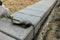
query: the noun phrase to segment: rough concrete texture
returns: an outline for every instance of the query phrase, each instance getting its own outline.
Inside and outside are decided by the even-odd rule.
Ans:
[[[42,17],[44,13],[46,13],[53,4],[54,4],[55,0],[51,1],[53,0],[49,0],[47,1],[41,0],[43,1],[39,1],[39,2],[27,7],[21,10],[19,10],[19,12],[23,12],[21,13],[32,15]],[[51,2],[51,3],[50,4],[50,2]]]
[[[11,35],[11,36],[21,40],[23,40],[27,37],[29,36],[27,35],[31,35],[32,39],[33,37],[33,27],[30,27],[26,29],[16,25],[12,25],[11,20],[9,19],[4,18],[0,20],[0,30],[6,33],[7,34]],[[32,33],[31,34],[31,32],[32,32]]]
[[[13,38],[8,36],[5,34],[1,32],[0,33],[0,40],[17,40]]]

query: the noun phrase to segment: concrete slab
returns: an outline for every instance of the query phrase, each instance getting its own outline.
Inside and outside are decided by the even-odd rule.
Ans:
[[[33,15],[34,16],[41,17],[44,13],[43,14],[44,11],[40,9],[39,11],[37,10],[28,9],[25,9],[18,11],[25,14]]]
[[[0,33],[0,40],[17,40],[13,38],[8,36],[1,32]]]
[[[36,16],[31,15],[22,13],[20,12],[15,13],[13,15],[13,19],[16,19],[22,21],[22,20],[29,21],[34,25],[36,25],[41,18]]]
[[[46,13],[49,9],[56,1],[54,0],[53,1],[51,0],[46,1],[42,0],[44,1],[39,1],[39,2],[33,5],[27,7],[23,9],[18,11],[19,12],[23,12],[21,13],[33,15],[41,17],[45,14],[43,13]]]
[[[21,40],[26,40],[24,39],[28,40],[29,37],[30,38],[32,39],[33,37],[33,27],[30,27],[26,29],[19,26],[13,25],[12,24],[10,19],[9,19],[4,18],[0,20],[0,30],[1,30],[8,34]],[[29,35],[31,36],[28,36]],[[27,37],[28,37],[28,38],[27,38]]]

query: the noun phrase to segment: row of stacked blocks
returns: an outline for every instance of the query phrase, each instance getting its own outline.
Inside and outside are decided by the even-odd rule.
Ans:
[[[21,27],[22,26],[12,25],[11,20],[7,18],[4,18],[0,20],[0,29],[2,33],[6,34],[7,36],[11,37],[10,40],[32,40],[34,36],[35,36],[39,29],[40,29],[41,26],[40,25],[42,24],[45,19],[50,12],[52,8],[53,8],[56,2],[56,0],[41,0],[41,1],[39,1],[38,3],[35,3],[36,4],[31,5],[23,9],[18,11],[19,11],[13,14],[16,14],[17,13],[18,16],[15,17],[18,17],[18,19],[20,20],[20,18],[23,18],[25,20],[25,19],[31,21],[34,26],[34,27],[32,26],[26,29]],[[5,36],[4,38],[6,38],[6,40],[8,40],[9,38],[6,38]],[[2,40],[5,40],[5,39],[2,39]],[[11,38],[13,38],[13,39],[11,39]],[[22,14],[22,13],[24,13]],[[15,15],[14,15],[15,16]],[[20,17],[19,17],[20,16]],[[3,37],[2,37],[3,38]]]

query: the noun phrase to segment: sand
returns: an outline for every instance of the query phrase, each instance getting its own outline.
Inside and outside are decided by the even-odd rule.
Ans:
[[[2,0],[3,4],[8,8],[11,10],[10,11],[14,13],[15,12],[26,7],[35,3],[39,1],[40,0]]]

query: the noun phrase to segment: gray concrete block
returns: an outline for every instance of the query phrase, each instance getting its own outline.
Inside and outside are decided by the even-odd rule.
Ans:
[[[50,0],[44,1],[46,0],[43,0],[39,1],[39,2],[32,5],[26,7],[38,7],[42,6],[47,7],[51,6],[56,0]]]
[[[40,17],[35,16],[27,14],[24,14],[20,12],[15,13],[13,14],[13,18],[21,21],[24,20],[29,21],[34,25],[36,25],[40,19]]]
[[[1,32],[0,33],[0,40],[17,40],[13,38],[8,36]]]
[[[35,6],[25,7],[28,9],[39,11],[43,11],[42,12],[46,11],[49,7],[42,5],[37,5],[34,7]]]
[[[29,38],[33,38],[33,27],[30,27],[26,29],[16,25],[12,25],[11,20],[9,19],[4,18],[0,20],[0,30],[1,30],[10,35],[12,35],[12,36],[17,38],[21,40],[26,40],[24,39],[29,40],[27,39]],[[32,35],[30,37],[27,35]],[[28,37],[28,38],[27,38],[27,37]]]
[[[28,7],[28,8],[27,7],[23,9],[18,11],[18,12],[15,13],[17,16],[16,16],[17,19],[19,19],[19,20],[28,20],[31,21],[33,25],[34,24],[35,25],[35,29],[33,29],[33,27],[30,27],[26,29],[16,25],[12,25],[11,20],[6,18],[4,18],[0,20],[0,30],[1,30],[12,36],[11,35],[21,40],[31,40],[35,34],[37,33],[38,30],[36,30],[40,28],[40,24],[37,23],[40,21],[41,17],[43,18],[44,21],[45,17],[49,14],[49,11],[50,11],[49,8],[51,7],[52,8],[51,6],[54,4],[54,1],[56,1],[56,0],[47,0],[47,1],[42,1],[42,2],[39,2],[35,4],[33,6],[31,5],[31,7],[33,7],[33,8]],[[43,6],[45,6],[44,8]],[[38,12],[37,10],[39,10]],[[47,13],[46,15],[45,13]],[[40,7],[42,7],[40,8]],[[30,9],[32,9],[30,10]],[[19,16],[21,16],[19,17]],[[37,9],[37,10],[36,10]],[[36,11],[35,10],[36,10]],[[47,11],[48,11],[48,12]],[[17,14],[18,13],[18,14]],[[45,15],[44,15],[45,14]],[[44,17],[43,17],[44,16]],[[34,34],[34,35],[33,35]]]
[[[19,12],[23,12],[21,13],[32,15],[40,17],[42,16],[44,11],[40,9],[39,11],[37,10],[33,10],[35,9],[31,10],[33,9],[22,9],[24,10],[20,10]]]
[[[23,9],[18,11],[19,12],[23,12],[21,13],[33,15],[41,17],[45,14],[43,13],[46,13],[51,6],[55,3],[55,0],[51,1],[53,0],[44,1],[44,0],[43,1],[39,1],[39,2],[33,5],[27,7]]]

